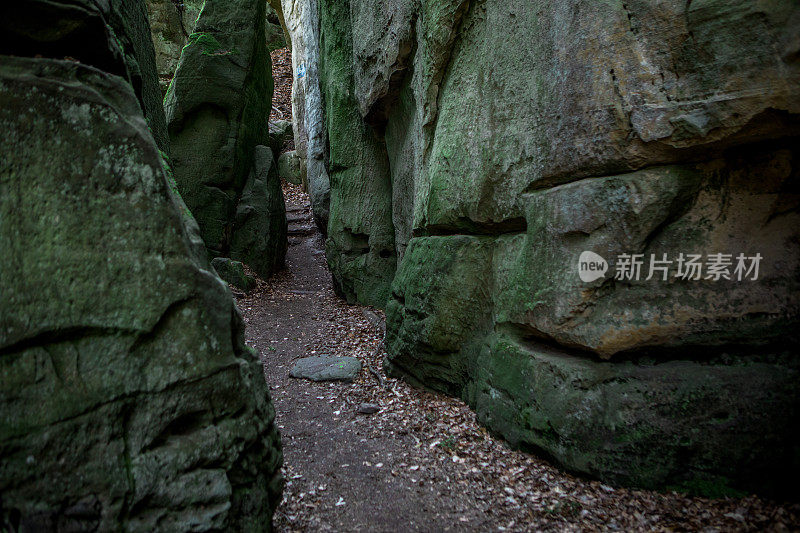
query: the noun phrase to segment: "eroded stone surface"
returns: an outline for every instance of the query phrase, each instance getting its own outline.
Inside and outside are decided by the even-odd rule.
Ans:
[[[266,8],[266,0],[238,0],[231,2],[207,0],[187,45],[183,50],[177,72],[165,99],[165,106],[170,135],[175,179],[182,196],[198,223],[207,248],[212,255],[228,255],[236,260],[241,258],[262,276],[267,276],[282,264],[286,246],[285,231],[268,231],[274,228],[285,228],[285,220],[279,221],[282,198],[270,170],[274,163],[260,163],[256,147],[268,143],[268,118],[273,87],[270,58],[263,39]],[[252,186],[267,188],[268,197],[260,193],[248,200]],[[263,209],[242,210],[244,204],[253,205],[267,202]],[[263,241],[256,251],[249,246],[256,241]],[[243,217],[247,218],[247,228],[242,231]]]
[[[327,254],[336,282],[346,288],[383,282],[367,262],[375,234],[391,233],[398,268],[386,306],[389,367],[416,382],[460,395],[474,405],[485,422],[518,445],[543,449],[567,467],[618,482],[650,486],[678,486],[709,493],[732,486],[773,491],[795,475],[796,431],[780,420],[797,418],[796,362],[800,280],[798,176],[800,10],[794,2],[627,2],[619,3],[416,0],[377,2],[320,0],[321,39],[320,64],[329,139],[332,200]],[[682,254],[731,254],[730,279],[684,279],[649,275],[645,264],[639,281],[612,280],[620,253],[676,260]],[[578,257],[589,250],[611,261],[607,276],[586,284],[577,276]],[[758,279],[736,280],[736,255],[762,256]],[[350,231],[366,218],[374,223],[357,240]],[[376,186],[388,167],[390,187]],[[392,221],[374,225],[390,209]],[[343,291],[365,301],[357,290]]]
[[[0,523],[27,530],[241,530],[269,528],[272,511],[280,500],[282,454],[271,403],[257,355],[243,344],[243,324],[227,288],[192,242],[193,220],[186,216],[164,173],[162,158],[131,87],[123,79],[74,62],[4,57],[0,61],[0,154],[0,243],[5,251],[0,260],[0,494]]]

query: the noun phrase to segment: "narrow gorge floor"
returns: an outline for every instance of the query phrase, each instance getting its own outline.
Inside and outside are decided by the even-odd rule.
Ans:
[[[247,325],[247,342],[262,354],[282,436],[284,453],[285,497],[275,516],[276,531],[431,531],[630,530],[784,531],[800,526],[799,506],[781,505],[753,497],[711,500],[674,494],[620,489],[565,474],[535,456],[512,450],[477,424],[474,414],[459,400],[413,388],[400,380],[386,378],[382,370],[382,313],[377,310],[347,303],[334,294],[324,255],[324,240],[313,224],[307,196],[296,187],[285,186],[290,243],[285,270],[258,285],[249,295],[236,294]],[[294,360],[320,354],[357,356],[364,366],[354,383],[311,382],[288,377]],[[358,414],[359,405],[366,402],[378,404],[382,410],[372,415]]]

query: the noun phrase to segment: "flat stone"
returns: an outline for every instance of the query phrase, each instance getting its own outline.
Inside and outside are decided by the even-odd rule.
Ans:
[[[379,412],[381,409],[379,405],[372,403],[363,403],[359,405],[357,412],[360,414],[370,415]]]
[[[302,378],[314,381],[352,381],[357,377],[361,369],[361,363],[356,357],[325,357],[315,356],[299,359],[295,364],[290,372],[290,376],[294,378]]]

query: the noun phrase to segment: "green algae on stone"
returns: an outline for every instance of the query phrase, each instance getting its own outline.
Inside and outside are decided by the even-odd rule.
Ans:
[[[266,277],[282,265],[285,246],[285,222],[273,224],[273,217],[285,217],[272,208],[256,209],[256,205],[279,203],[273,187],[269,197],[245,201],[250,207],[247,212],[247,235],[235,235],[242,224],[243,197],[250,183],[268,169],[256,169],[256,147],[268,141],[267,123],[273,87],[270,58],[261,36],[264,30],[266,6],[265,0],[238,0],[230,2],[207,0],[196,24],[195,32],[184,49],[176,74],[164,100],[171,139],[174,175],[182,196],[198,223],[207,248],[212,256],[248,257],[247,263],[259,274]],[[264,241],[257,249],[247,249],[255,240]],[[266,179],[262,186],[272,187],[272,181]]]
[[[25,530],[269,530],[272,512],[280,499],[282,450],[261,365],[244,343],[244,326],[230,293],[193,241],[194,223],[185,215],[164,171],[165,163],[131,87],[124,79],[75,62],[2,56],[0,63],[0,154],[0,243],[5,251],[0,261],[0,335],[0,490],[3,496],[0,523],[19,523]]]
[[[325,122],[329,140],[330,207],[326,255],[337,291],[351,301],[357,301],[379,307],[385,306],[396,267],[396,255],[392,220],[390,171],[385,147],[378,140],[374,131],[363,121],[350,88],[353,82],[352,43],[349,2],[322,0],[319,5],[321,29],[320,43],[321,57],[320,70],[322,91],[326,105]]]

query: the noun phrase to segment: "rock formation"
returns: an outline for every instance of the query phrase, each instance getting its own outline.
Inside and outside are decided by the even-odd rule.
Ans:
[[[155,49],[160,84],[162,91],[166,91],[176,71],[182,50],[194,30],[196,22],[205,2],[201,0],[183,0],[179,2],[172,0],[146,0],[147,8],[152,30],[152,39]],[[280,15],[268,6],[267,11],[267,23],[265,28],[267,49],[270,51],[287,46],[280,20]]]
[[[186,0],[179,2],[172,0],[147,0],[146,4],[150,23],[152,40],[154,47],[160,87],[162,92],[166,91],[177,67],[181,52],[194,28],[196,22],[205,0]]]
[[[324,235],[327,231],[330,203],[330,181],[325,162],[326,137],[319,74],[319,41],[320,24],[318,12],[317,0],[282,0],[286,26],[292,41],[292,62],[294,71],[292,93],[292,112],[295,125],[294,134],[296,152],[306,170],[306,175],[315,221]]]
[[[326,254],[337,290],[350,301],[358,300],[376,306],[384,305],[396,267],[395,238],[392,223],[392,186],[386,148],[371,127],[361,121],[354,92],[353,45],[348,3],[320,2],[320,82],[325,105],[324,116],[329,147],[327,160],[331,184],[329,221]]]
[[[100,3],[89,0],[57,1],[40,0],[29,0],[25,2],[13,2],[5,6],[0,24],[0,52],[16,56],[38,56],[77,60],[122,77],[132,85],[141,104],[149,127],[160,149],[167,154],[169,145],[161,98],[158,87],[149,82],[157,76],[145,5],[139,1],[110,0]]]
[[[273,410],[257,354],[244,344],[243,324],[226,285],[218,278],[196,240],[197,228],[171,184],[154,124],[165,122],[161,108],[148,107],[149,97],[159,92],[143,2],[129,0],[106,11],[94,3],[28,1],[12,6],[2,24],[17,31],[14,48],[2,47],[0,58],[0,203],[0,373],[0,531],[164,531],[269,529],[272,511],[280,499],[282,453]]]
[[[319,0],[320,37],[317,52],[328,144],[326,159],[331,191],[327,255],[336,282],[348,298],[386,306],[389,368],[415,382],[464,397],[487,425],[515,445],[543,452],[565,467],[613,482],[649,487],[678,487],[712,495],[735,489],[774,491],[797,476],[800,393],[797,326],[800,307],[800,201],[797,196],[800,123],[800,8],[790,0],[762,4],[745,1],[631,3],[429,0]],[[607,259],[605,275],[585,283],[577,272],[583,251]],[[625,275],[625,259],[643,262],[639,279]],[[686,275],[686,261],[699,254],[702,276]]]
[[[297,155],[296,151],[290,151],[282,154],[278,159],[278,173],[279,177],[289,183],[296,185],[306,185],[304,176],[305,168],[303,168],[301,159]]]
[[[211,254],[243,261],[264,277],[283,266],[286,247],[286,225],[284,208],[273,157],[257,147],[269,143],[268,121],[273,87],[270,58],[264,41],[266,0],[207,0],[187,45],[183,50],[178,68],[165,99],[175,179],[182,197],[197,220],[205,244]]]

